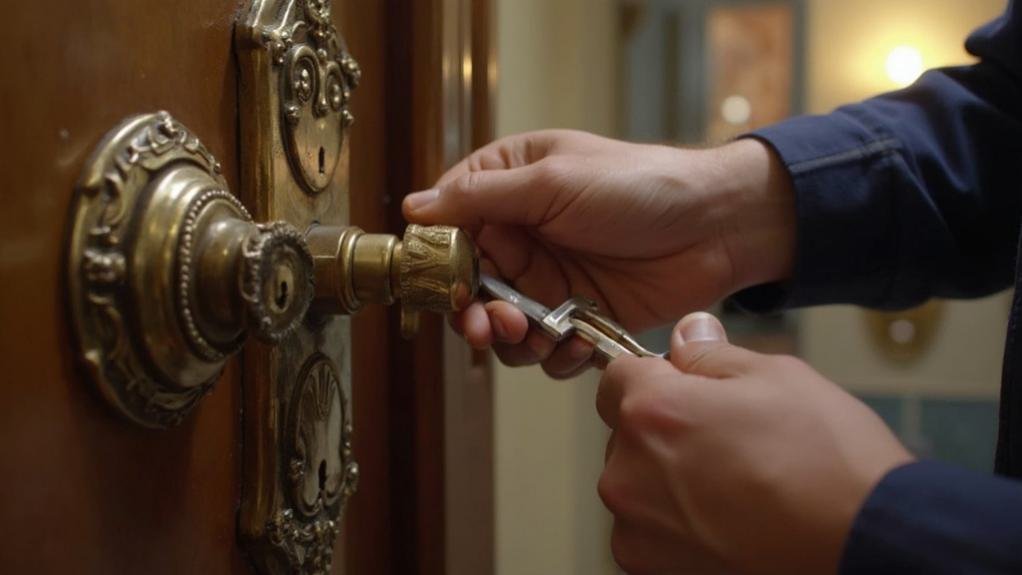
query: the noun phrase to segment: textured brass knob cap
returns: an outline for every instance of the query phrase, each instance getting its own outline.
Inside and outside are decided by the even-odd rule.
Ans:
[[[475,297],[479,285],[478,260],[474,244],[465,232],[456,227],[409,225],[395,254],[397,277],[397,295],[406,310],[421,310],[443,313],[464,309]]]
[[[420,311],[443,313],[462,310],[474,299],[479,286],[478,258],[474,244],[465,232],[455,227],[409,225],[402,240],[390,234],[368,234],[356,227],[340,227],[318,226],[311,229],[306,237],[315,261],[316,295],[313,306],[318,313],[355,313],[365,304],[391,305],[400,299],[403,308],[402,331],[407,337],[416,331],[416,314]]]

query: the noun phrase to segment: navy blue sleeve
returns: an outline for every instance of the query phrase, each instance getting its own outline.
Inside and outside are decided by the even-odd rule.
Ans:
[[[892,470],[876,487],[860,511],[846,543],[839,571],[843,574],[900,575],[908,573],[989,575],[1022,573],[1022,484],[991,475],[967,471],[934,462],[917,462]]]
[[[1013,1],[1003,16],[972,34],[965,47],[980,59],[976,65],[929,71],[909,88],[841,108],[828,115],[796,118],[750,134],[773,146],[790,172],[796,193],[797,249],[794,277],[787,284],[754,287],[735,296],[738,304],[756,311],[831,303],[851,303],[878,308],[911,307],[931,297],[976,297],[1000,290],[1012,284],[1022,197],[1022,14]]]

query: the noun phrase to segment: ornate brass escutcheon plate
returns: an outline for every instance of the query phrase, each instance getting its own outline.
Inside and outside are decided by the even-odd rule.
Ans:
[[[266,573],[329,573],[345,503],[356,487],[359,470],[351,455],[350,319],[346,316],[318,314],[307,319],[292,336],[275,347],[249,346],[244,357],[244,468],[239,527],[241,539],[259,571]],[[330,0],[253,0],[237,24],[235,42],[241,73],[241,196],[257,219],[282,219],[305,231],[314,225],[342,227],[349,225],[347,128],[353,120],[347,104],[361,74],[333,23]]]

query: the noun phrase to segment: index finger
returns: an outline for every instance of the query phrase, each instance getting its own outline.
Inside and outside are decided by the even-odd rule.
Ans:
[[[439,178],[434,186],[441,187],[470,172],[491,170],[510,169],[521,167],[534,163],[546,156],[549,150],[549,140],[536,133],[528,133],[500,138],[476,150],[460,161]]]

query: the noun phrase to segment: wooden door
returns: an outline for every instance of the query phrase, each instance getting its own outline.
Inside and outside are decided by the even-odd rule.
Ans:
[[[238,540],[237,526],[243,463],[242,361],[231,359],[213,391],[179,427],[160,431],[142,429],[116,417],[92,389],[78,360],[68,315],[64,258],[74,185],[89,154],[103,135],[127,115],[166,109],[195,132],[221,163],[230,189],[239,190],[239,85],[232,30],[245,1],[79,0],[50,6],[20,2],[4,6],[6,30],[0,42],[8,56],[0,99],[0,172],[6,176],[0,214],[0,516],[0,571],[7,573],[251,573],[252,564]],[[355,455],[363,471],[359,490],[349,503],[333,566],[336,573],[485,573],[492,569],[492,480],[489,455],[490,410],[485,360],[445,341],[441,319],[428,319],[417,342],[401,342],[394,311],[371,307],[355,317],[352,344]],[[400,198],[413,189],[426,187],[455,157],[489,138],[490,65],[489,4],[483,0],[337,1],[332,18],[365,73],[352,105],[358,119],[351,132],[351,220],[365,230],[401,233]],[[455,484],[467,497],[447,497]]]

